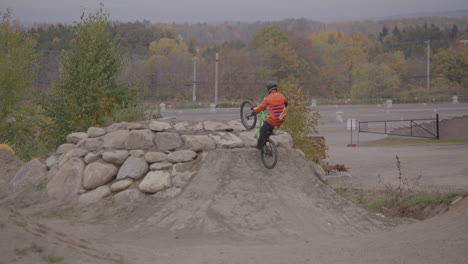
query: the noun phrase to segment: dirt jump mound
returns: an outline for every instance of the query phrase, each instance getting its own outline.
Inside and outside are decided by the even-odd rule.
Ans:
[[[390,224],[380,217],[339,196],[318,179],[319,168],[306,159],[300,151],[293,149],[279,149],[279,161],[276,167],[271,170],[264,168],[260,160],[259,152],[254,149],[212,150],[203,161],[199,170],[190,184],[182,194],[164,204],[161,209],[148,219],[144,229],[150,226],[166,229],[181,236],[218,235],[225,237],[242,237],[266,240],[284,239],[286,237],[312,237],[320,233],[342,236],[373,230],[382,230]]]

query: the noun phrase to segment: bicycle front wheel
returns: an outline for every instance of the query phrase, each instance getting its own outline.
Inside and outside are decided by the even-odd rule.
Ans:
[[[241,121],[244,126],[247,130],[250,130],[254,128],[256,124],[257,120],[257,113],[250,109],[255,106],[254,105],[252,101],[248,100],[247,100],[242,103],[240,110],[240,113]]]
[[[272,140],[268,138],[266,142],[261,151],[261,158],[262,162],[266,168],[270,169],[274,168],[277,163],[278,157],[277,147],[276,146]]]

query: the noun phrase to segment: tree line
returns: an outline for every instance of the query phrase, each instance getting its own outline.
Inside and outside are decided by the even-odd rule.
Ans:
[[[277,22],[206,24],[164,24],[158,23],[152,24],[148,21],[123,23],[110,22],[107,29],[118,50],[124,52],[126,63],[120,76],[151,100],[167,100],[190,101],[193,83],[194,65],[197,69],[196,73],[197,99],[204,101],[212,100],[215,65],[215,54],[219,52],[220,84],[222,100],[261,96],[256,91],[261,83],[271,79],[296,78],[310,95],[320,98],[338,100],[349,98],[354,99],[384,99],[392,97],[421,97],[430,94],[466,94],[466,72],[447,73],[449,68],[463,67],[466,56],[464,46],[458,41],[468,36],[468,19],[450,18],[419,18],[417,19],[336,23],[329,24],[303,19],[289,19]],[[37,39],[37,50],[41,52],[41,66],[34,85],[41,89],[49,89],[50,85],[58,76],[59,67],[58,58],[61,51],[69,49],[73,39],[73,25],[38,25],[28,29],[28,33]],[[426,59],[428,46],[432,57],[431,63],[432,91],[423,90],[427,86]],[[448,52],[454,52],[462,56],[453,56],[452,66],[441,57]]]
[[[80,22],[75,25],[38,25],[32,28],[25,28],[19,23],[11,20],[11,11],[1,12],[0,43],[0,130],[3,141],[12,142],[25,149],[29,148],[27,139],[31,134],[44,138],[39,141],[50,147],[59,144],[69,132],[82,131],[91,126],[103,126],[115,118],[117,111],[133,107],[142,101],[154,103],[161,102],[192,103],[192,87],[196,86],[196,103],[212,103],[214,98],[215,67],[219,67],[219,102],[237,101],[247,98],[259,100],[264,96],[263,86],[266,81],[275,80],[297,84],[305,94],[318,98],[334,100],[378,100],[444,95],[468,95],[468,47],[459,40],[467,38],[466,20],[459,20],[449,26],[441,26],[434,24],[387,24],[374,34],[366,34],[358,30],[350,32],[338,28],[349,27],[350,23],[325,24],[304,20],[288,20],[277,22],[210,25],[204,24],[184,25],[143,22],[123,23],[112,22],[102,9],[96,13],[82,16]],[[429,51],[431,58],[431,90],[426,89],[426,55]],[[214,59],[219,53],[219,61]]]

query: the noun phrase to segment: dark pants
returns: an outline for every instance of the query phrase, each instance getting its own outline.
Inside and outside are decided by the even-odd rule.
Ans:
[[[260,130],[260,135],[257,142],[257,147],[258,149],[262,149],[267,139],[268,138],[272,135],[274,128],[275,127],[265,121]]]

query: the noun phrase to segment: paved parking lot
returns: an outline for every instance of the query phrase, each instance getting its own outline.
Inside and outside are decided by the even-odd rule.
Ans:
[[[358,106],[340,107],[330,106],[322,107],[321,113],[325,122],[320,128],[320,134],[325,137],[328,146],[329,162],[333,164],[342,164],[350,168],[349,173],[352,177],[352,183],[356,186],[366,188],[384,187],[383,183],[379,183],[379,175],[383,182],[396,184],[399,173],[396,164],[396,155],[400,159],[403,178],[415,179],[421,176],[419,187],[468,190],[468,145],[436,146],[404,146],[382,147],[363,147],[364,143],[386,137],[386,135],[353,132],[353,142],[361,146],[354,148],[346,147],[351,141],[351,133],[347,129],[346,119],[352,118],[362,121],[411,119],[420,118],[433,118],[435,114],[439,114],[440,119],[447,119],[458,116],[468,116],[468,104],[447,104],[445,105],[394,105],[391,109],[375,106]],[[339,111],[343,112],[343,122],[338,121],[335,114]]]
[[[396,165],[396,155],[400,158],[403,177],[413,179],[421,176],[420,186],[450,189],[461,189],[468,190],[468,145],[444,146],[405,146],[383,147],[365,147],[349,148],[345,146],[351,142],[350,131],[346,129],[347,119],[355,119],[359,121],[393,120],[434,118],[438,113],[440,120],[461,116],[468,116],[468,104],[464,103],[457,104],[417,104],[395,105],[388,109],[385,105],[355,105],[321,106],[316,107],[321,113],[323,125],[319,127],[320,136],[325,136],[326,142],[329,147],[329,162],[333,164],[343,164],[350,169],[350,174],[354,185],[366,188],[383,187],[383,184],[379,184],[379,175],[387,184],[397,180],[398,172]],[[212,112],[208,109],[167,110],[163,116],[178,119],[228,119],[239,118],[239,108],[222,108]],[[353,142],[362,145],[362,143],[386,137],[383,135],[353,132]],[[337,112],[342,112],[342,117],[337,119]]]

